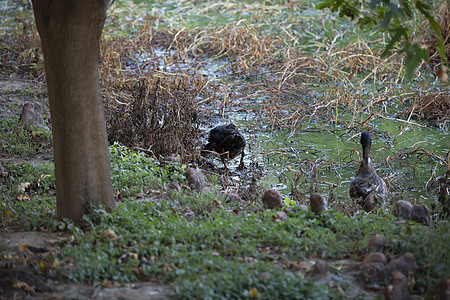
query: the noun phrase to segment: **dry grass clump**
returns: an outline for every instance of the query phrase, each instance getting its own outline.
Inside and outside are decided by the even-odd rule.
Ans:
[[[419,98],[417,102],[402,113],[408,118],[410,117],[421,120],[437,120],[441,122],[445,122],[450,120],[450,95],[447,90],[443,90],[445,91],[425,95]]]
[[[136,147],[148,150],[157,156],[163,156],[175,153],[180,155],[183,160],[192,155],[198,143],[199,123],[199,113],[195,97],[196,91],[192,89],[192,82],[188,76],[159,77],[151,76],[137,80],[132,90],[133,98],[129,103],[111,107],[107,113],[108,137],[110,141],[118,141],[130,147]]]
[[[43,76],[44,72],[44,66],[43,57],[40,40],[36,26],[33,21],[23,18],[15,18],[18,23],[17,28],[6,33],[0,40],[0,57],[2,61],[0,68],[5,70],[5,73],[10,73],[17,72],[24,76],[29,76],[31,75],[39,78]]]
[[[343,49],[341,50],[333,48],[323,58],[328,65],[330,71],[332,71],[330,75],[336,79],[342,78],[342,74],[349,78],[352,78],[361,74],[369,74],[376,78],[376,77],[381,75],[384,77],[394,74],[399,70],[399,61],[390,60],[380,58],[380,53],[374,53],[372,49],[365,43],[361,41],[356,42],[348,45]]]
[[[275,60],[277,53],[277,45],[278,41],[271,36],[263,36],[260,32],[258,25],[251,24],[245,20],[241,20],[235,23],[228,24],[222,28],[215,30],[207,31],[203,31],[195,35],[190,46],[185,49],[194,56],[207,55],[216,59],[224,57],[229,60],[231,68],[231,72],[237,75],[244,75],[258,74],[262,72],[261,68],[271,63]],[[181,48],[179,44],[177,48]]]

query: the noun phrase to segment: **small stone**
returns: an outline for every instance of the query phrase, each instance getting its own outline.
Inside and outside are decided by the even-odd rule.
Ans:
[[[315,214],[319,214],[325,212],[327,209],[327,205],[326,201],[323,196],[317,193],[311,193],[310,196],[310,201],[311,211],[315,213]]]
[[[192,168],[188,168],[185,173],[185,175],[188,181],[189,187],[190,187],[192,191],[198,192],[202,192],[206,185],[206,181],[204,176],[200,170]]]
[[[411,219],[411,217],[413,209],[413,205],[408,201],[403,200],[399,200],[396,204],[398,217],[405,219]]]
[[[383,236],[385,235],[377,234],[373,236],[372,236],[369,242],[369,252],[377,252],[383,249],[386,245],[386,238]]]
[[[414,205],[413,208],[412,216],[412,220],[417,222],[420,223],[427,225],[429,224],[430,214],[428,206],[424,204],[419,204],[421,205]]]
[[[386,264],[387,260],[384,254],[377,252],[379,253],[374,253],[367,255],[362,264],[362,274],[364,281],[368,284],[376,283],[377,282],[381,282],[385,279],[387,272],[386,268]]]
[[[288,215],[284,212],[282,211],[278,211],[277,213],[276,211],[275,217],[274,215],[275,219],[281,220],[285,220],[288,219]]]
[[[281,207],[282,199],[282,197],[279,191],[275,189],[268,189],[264,194],[262,198],[263,204],[265,208],[271,209],[279,207]]]
[[[44,121],[41,112],[41,104],[37,102],[29,102],[24,104],[20,117],[20,120],[23,126],[26,130],[30,130],[32,126],[36,127],[37,128],[43,128]]]
[[[399,200],[396,204],[398,217],[408,220],[412,220],[416,222],[425,224],[429,224],[429,220],[430,216],[429,207],[424,204],[417,205],[413,205],[408,201],[403,200]]]
[[[412,299],[411,295],[409,294],[408,287],[408,279],[403,273],[399,272],[395,272],[392,276],[392,280],[390,285],[386,288],[385,292],[385,296],[387,300],[407,300]]]
[[[387,266],[387,270],[388,274],[392,274],[396,272],[401,272],[405,275],[407,276],[411,273],[414,273],[418,268],[418,266],[412,253],[405,253],[404,255],[390,262]]]
[[[363,261],[363,265],[369,263],[382,263],[383,265],[387,264],[387,260],[386,256],[382,253],[380,252],[376,252],[378,253],[372,253],[366,256]]]

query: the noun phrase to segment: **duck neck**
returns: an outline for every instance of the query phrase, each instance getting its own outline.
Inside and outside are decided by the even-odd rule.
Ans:
[[[370,153],[370,145],[365,145],[363,148],[363,162],[366,166],[367,165],[370,163],[369,157]]]

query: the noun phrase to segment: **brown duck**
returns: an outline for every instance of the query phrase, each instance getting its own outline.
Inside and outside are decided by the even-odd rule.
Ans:
[[[363,158],[355,177],[351,182],[349,189],[349,195],[354,200],[366,211],[371,211],[386,200],[388,191],[385,183],[377,174],[370,161],[369,154],[370,156],[371,138],[369,132],[362,132],[360,142],[361,142],[363,153]]]

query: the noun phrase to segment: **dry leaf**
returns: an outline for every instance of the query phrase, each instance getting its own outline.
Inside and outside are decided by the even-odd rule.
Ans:
[[[18,251],[22,252],[26,252],[24,251],[28,250],[29,245],[27,244],[21,244],[19,245],[18,246]]]
[[[115,232],[110,228],[108,228],[104,233],[104,237],[106,238],[110,238],[111,240],[115,241],[119,239]]]
[[[253,288],[249,290],[250,297],[256,299],[258,299],[258,292],[256,288]]]
[[[30,199],[30,197],[26,195],[19,195],[17,198],[17,200],[21,201],[25,201]]]
[[[22,183],[18,185],[18,192],[21,193],[25,192],[25,190],[31,186],[31,183],[29,182],[24,182],[26,183]]]
[[[35,288],[35,286],[30,286],[25,282],[16,282],[13,284],[13,288],[18,289],[22,289],[27,292],[32,293],[36,293]]]
[[[3,211],[3,214],[5,218],[11,218],[15,216],[15,212],[14,211],[10,209],[7,209]]]
[[[133,267],[132,266],[131,271],[141,278],[143,278],[147,276],[147,274],[144,269],[143,267]]]
[[[450,69],[445,66],[446,65],[441,65],[438,70],[437,69],[436,75],[439,79],[441,83],[448,83],[448,74],[450,71]]]
[[[122,286],[118,283],[114,282],[104,279],[101,284],[103,287],[108,288],[112,288],[118,287]]]
[[[55,246],[58,241],[57,239],[48,239],[50,240],[45,240],[45,243],[51,246]]]

